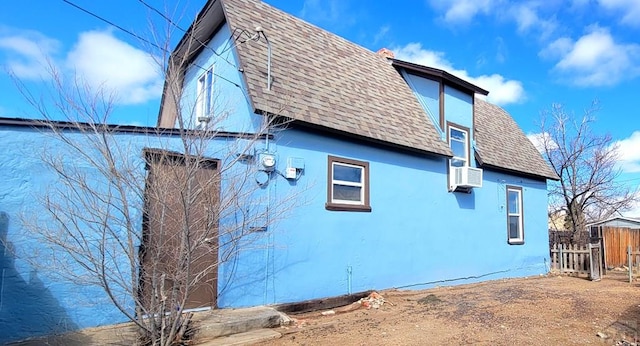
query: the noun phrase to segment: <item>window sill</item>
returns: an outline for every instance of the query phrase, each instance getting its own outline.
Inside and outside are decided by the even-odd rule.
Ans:
[[[508,240],[508,244],[511,245],[524,245],[525,242],[522,240],[512,240],[514,241]]]
[[[326,203],[325,205],[325,209],[332,211],[343,211],[364,212],[371,212],[372,210],[373,209],[369,206],[361,205],[339,204],[331,203]]]

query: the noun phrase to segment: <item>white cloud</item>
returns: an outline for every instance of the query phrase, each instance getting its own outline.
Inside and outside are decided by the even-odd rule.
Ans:
[[[618,158],[620,167],[624,173],[636,173],[640,172],[640,150],[637,149],[640,148],[640,131],[634,131],[630,137],[617,141],[613,144],[617,147]]]
[[[50,57],[58,51],[60,45],[58,41],[49,38],[37,32],[31,31],[17,31],[4,28],[0,33],[0,51],[3,51],[6,56],[5,67],[17,77],[30,80],[45,78],[49,69]]]
[[[543,132],[545,133],[531,133],[527,134],[527,138],[533,143],[535,147],[541,154],[545,153],[545,142],[548,142],[549,149],[553,150],[558,148],[558,144],[550,137],[549,133]]]
[[[622,213],[624,217],[633,218],[640,218],[640,203],[636,203],[635,206],[628,210]]]
[[[76,70],[91,86],[96,87],[103,86],[109,90],[116,90],[121,102],[129,104],[142,103],[160,95],[162,88],[162,79],[159,68],[150,55],[116,38],[108,31],[90,31],[80,34],[78,42],[68,54],[66,60],[67,67]]]
[[[621,23],[632,26],[636,27],[640,26],[640,0],[599,0],[599,5],[610,11],[622,14]]]
[[[555,65],[554,69],[560,79],[572,84],[580,86],[601,86],[614,85],[627,78],[632,78],[640,74],[640,44],[625,44],[615,42],[608,29],[595,26],[589,27],[589,32],[574,42],[565,38],[553,42],[541,52],[541,56],[561,56],[560,61]]]
[[[500,105],[504,105],[519,102],[523,100],[525,96],[524,90],[520,81],[512,80],[507,80],[499,74],[483,75],[475,77],[471,77],[466,70],[459,70],[454,68],[451,62],[446,59],[444,53],[423,49],[420,43],[410,43],[402,47],[397,47],[392,49],[397,59],[409,61],[418,64],[439,69],[444,70],[458,77],[468,81],[490,92],[486,99],[491,102]]]
[[[526,2],[513,5],[507,8],[507,17],[511,18],[516,23],[518,32],[524,34],[532,32],[541,40],[546,40],[557,29],[558,25],[557,21],[553,17],[549,18],[541,18],[539,11],[540,4],[535,2]]]
[[[27,80],[47,79],[51,77],[50,71],[54,69],[66,76],[76,76],[85,81],[93,88],[105,88],[118,94],[118,103],[129,104],[143,103],[160,96],[162,88],[162,74],[152,58],[144,52],[118,39],[109,31],[92,31],[81,33],[72,50],[66,53],[61,51],[61,43],[38,32],[3,29],[0,33],[0,63],[4,64],[16,77]]]
[[[554,9],[555,2],[540,1],[527,1],[511,2],[503,0],[429,0],[431,6],[442,14],[442,19],[447,23],[453,25],[465,24],[470,22],[476,17],[482,15],[490,16],[498,20],[502,20],[516,23],[518,32],[522,34],[533,33],[537,39],[546,40],[559,26],[554,16],[556,12]],[[553,14],[547,18],[542,16],[543,9]]]
[[[573,41],[568,37],[562,37],[555,40],[549,44],[539,53],[539,56],[549,59],[560,59],[569,52],[570,52],[573,46]]]
[[[530,7],[525,4],[520,4],[522,5],[514,6],[511,10],[512,14],[516,22],[519,31],[524,32],[528,30],[533,26],[539,22],[539,18],[534,8]]]
[[[432,6],[440,10],[444,11],[444,21],[453,24],[458,24],[468,22],[474,18],[477,14],[488,14],[502,1],[498,0],[450,0],[446,1],[438,0],[431,0],[430,2]]]
[[[376,45],[387,35],[391,28],[389,25],[385,25],[381,27],[375,35],[373,39],[373,44]]]
[[[503,38],[499,36],[496,40],[497,49],[495,58],[498,63],[503,63],[507,60],[509,53],[507,46]]]

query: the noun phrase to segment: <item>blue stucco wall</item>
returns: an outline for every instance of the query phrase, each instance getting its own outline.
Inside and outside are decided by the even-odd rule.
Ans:
[[[72,151],[51,132],[23,126],[0,126],[0,141],[5,149],[0,152],[0,293],[0,344],[29,337],[64,332],[81,328],[124,322],[127,318],[111,304],[106,294],[101,288],[73,283],[55,276],[55,269],[44,263],[51,253],[46,246],[38,241],[25,225],[24,221],[50,222],[49,216],[40,202],[50,189],[59,186],[56,174],[42,163],[43,155],[51,155],[65,164],[71,164],[84,170],[95,183],[94,188],[103,189],[107,184],[96,169]],[[181,151],[181,140],[176,137],[162,137],[137,133],[120,133],[113,136],[114,153],[120,154],[116,161],[134,168],[138,178],[138,186],[144,187],[145,165],[142,155],[143,148],[156,148],[177,151]],[[235,159],[236,139],[217,139],[210,143],[205,155],[221,159]],[[79,144],[84,152],[93,153],[86,134],[71,131],[64,134],[68,139]],[[140,222],[136,227],[142,228],[142,200],[136,198],[140,195],[132,195],[129,200],[132,217]],[[238,164],[239,167],[228,169],[229,178],[247,169],[246,165]],[[33,266],[27,258],[36,255],[44,261],[42,266]],[[221,189],[229,188],[230,181],[224,176]],[[121,258],[115,260],[125,264],[122,268],[128,268],[124,252]],[[131,302],[125,300],[125,305],[132,307]],[[124,270],[122,276],[132,275]],[[57,256],[64,255],[58,251]]]
[[[46,216],[38,201],[56,182],[55,175],[42,164],[42,156],[45,152],[54,155],[62,152],[63,144],[54,140],[50,133],[43,133],[27,127],[0,127],[0,139],[5,149],[0,152],[0,220],[0,236],[3,240],[0,250],[1,279],[0,284],[3,293],[0,297],[0,343],[27,337],[53,333],[59,333],[74,329],[123,321],[123,317],[108,303],[105,294],[96,288],[79,286],[71,283],[54,280],[38,268],[31,267],[24,257],[41,252],[44,259],[49,253],[44,245],[36,242],[23,225],[23,218],[43,220]],[[88,170],[88,174],[95,173]]]
[[[466,127],[473,131],[473,101],[472,96],[449,86],[445,85],[444,91],[445,97],[444,105],[445,121],[449,121]],[[473,132],[470,134],[473,139]]]
[[[440,83],[436,81],[407,73],[403,69],[402,75],[405,80],[413,91],[416,97],[438,131],[444,141],[445,139],[444,130],[439,127],[440,110]]]
[[[305,171],[298,181],[287,180],[274,172],[269,183],[253,193],[272,214],[283,212],[276,207],[287,199],[296,201],[284,215],[274,215],[268,228],[253,239],[252,244],[220,269],[219,304],[223,308],[287,302],[345,294],[350,292],[397,287],[423,288],[442,284],[444,279],[459,283],[499,278],[540,274],[547,271],[548,247],[546,228],[546,183],[485,170],[483,187],[468,194],[447,192],[446,159],[377,148],[361,143],[294,129],[279,132],[268,148],[276,155],[278,172],[284,172],[288,157],[304,159]],[[53,153],[64,153],[64,148],[49,135],[29,128],[8,127],[0,129],[0,139],[12,149],[0,152],[0,235],[3,241],[1,262],[3,295],[0,304],[0,342],[32,336],[124,321],[124,317],[109,304],[104,293],[97,289],[53,280],[13,254],[41,250],[41,245],[31,239],[21,227],[21,216],[43,214],[35,200],[55,181],[53,174],[42,167],[40,153],[42,147]],[[325,209],[328,154],[370,162],[371,212],[329,211]],[[525,245],[507,245],[505,201],[505,184],[524,187],[525,223]],[[141,152],[144,147],[172,147],[172,139],[159,139],[124,133],[117,141],[130,149],[122,160],[138,161],[143,170]],[[213,145],[212,156],[223,150]],[[264,142],[255,146],[264,150]],[[221,142],[222,148],[231,142]]]
[[[277,156],[276,172],[270,174],[269,183],[259,188],[250,177],[246,183],[256,189],[251,193],[259,203],[256,209],[268,211],[266,232],[257,233],[249,245],[220,267],[219,307],[237,307],[299,301],[373,289],[397,288],[425,288],[437,285],[541,274],[547,271],[548,255],[546,182],[488,170],[484,171],[483,187],[469,193],[448,193],[447,159],[393,150],[331,135],[292,128],[275,134],[275,140],[253,146],[256,151],[267,150]],[[0,249],[2,274],[0,304],[0,343],[25,337],[125,321],[124,317],[108,304],[102,291],[51,279],[13,254],[38,250],[41,245],[24,235],[19,219],[26,214],[41,215],[34,198],[54,182],[54,174],[42,168],[39,155],[43,148],[57,154],[65,150],[48,135],[26,127],[0,127],[0,140],[9,150],[0,151],[0,237],[5,241]],[[215,78],[221,120],[215,127],[227,131],[251,132],[259,128],[263,118],[251,112],[233,50],[226,50],[230,33],[225,24],[195,62],[202,67],[215,66],[215,72],[229,81]],[[327,155],[370,162],[370,212],[329,211],[325,209],[327,185]],[[523,186],[525,242],[522,246],[507,244],[505,185]],[[121,134],[117,142],[129,147],[121,159],[137,161],[143,170],[141,152],[144,147],[178,148],[177,139]],[[468,95],[446,89],[445,110],[447,120],[472,128],[472,103]],[[184,114],[193,114],[197,78],[203,70],[193,66],[185,76],[182,110]],[[299,180],[293,181],[282,178],[288,158],[303,159],[305,168]],[[208,156],[215,158],[226,156],[230,140],[213,143]],[[433,85],[426,83],[422,94],[433,105]],[[228,172],[221,188],[224,194],[226,180],[254,166]]]
[[[291,129],[282,133],[271,148],[278,156],[278,170],[284,170],[288,157],[304,158],[305,174],[294,184],[274,174],[270,192],[275,200],[300,192],[302,201],[289,217],[270,229],[262,250],[253,252],[251,257],[241,258],[235,268],[237,278],[251,278],[252,284],[240,279],[226,289],[219,302],[221,306],[246,306],[297,301],[367,290],[397,287],[425,288],[451,280],[456,283],[541,274],[547,272],[548,255],[546,182],[485,170],[483,186],[469,194],[447,192],[446,160],[376,148],[355,142]],[[327,178],[327,154],[370,162],[371,213],[325,210]],[[506,185],[523,186],[525,211],[525,245],[511,245],[507,244],[506,212],[505,207]]]
[[[263,118],[260,116],[254,115],[248,100],[244,82],[238,70],[239,65],[235,51],[232,47],[234,42],[229,39],[231,35],[228,25],[224,24],[198,56],[186,71],[183,86],[183,92],[181,99],[181,110],[183,118],[194,122],[196,117],[197,83],[198,79],[203,72],[213,66],[214,74],[214,118],[210,124],[212,128],[222,131],[239,132],[254,132],[260,130]],[[187,123],[185,127],[195,127],[196,123]],[[250,41],[243,44],[256,44]]]

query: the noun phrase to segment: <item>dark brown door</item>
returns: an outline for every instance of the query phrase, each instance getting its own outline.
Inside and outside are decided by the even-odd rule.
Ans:
[[[175,304],[185,300],[183,308],[188,309],[207,307],[216,307],[217,297],[218,253],[218,213],[220,190],[220,182],[217,160],[189,157],[158,150],[145,150],[148,172],[145,193],[145,214],[141,260],[141,291],[143,302],[153,310],[158,311],[153,306],[161,305],[163,299]]]

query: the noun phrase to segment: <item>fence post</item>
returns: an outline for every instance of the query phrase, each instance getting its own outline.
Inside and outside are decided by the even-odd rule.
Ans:
[[[628,262],[628,267],[629,283],[632,283],[632,261],[631,246],[629,245],[627,246]]]
[[[559,249],[559,263],[560,273],[563,273],[564,264],[563,263],[564,258],[563,254],[564,244],[560,244]]]

